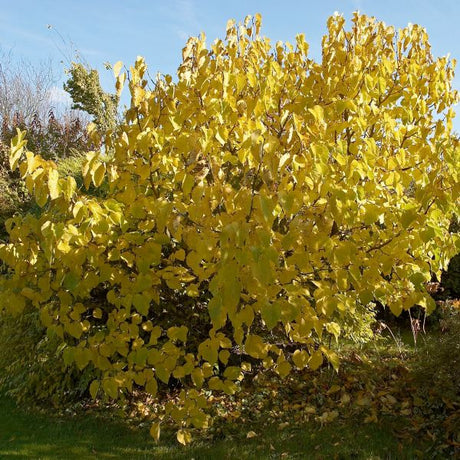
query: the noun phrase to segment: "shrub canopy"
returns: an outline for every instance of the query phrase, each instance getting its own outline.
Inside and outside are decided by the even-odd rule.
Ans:
[[[10,270],[0,282],[2,308],[19,313],[29,301],[38,308],[44,325],[68,344],[63,357],[83,368],[91,362],[104,376],[90,385],[94,397],[100,389],[112,399],[139,386],[154,395],[174,379],[182,384],[181,405],[167,405],[167,413],[182,426],[206,427],[204,389],[234,393],[245,372],[258,363],[284,377],[294,368],[319,368],[325,360],[338,367],[338,357],[327,345],[332,337],[359,332],[374,301],[387,306],[396,314],[417,304],[430,310],[435,306],[424,285],[459,249],[457,236],[447,230],[459,196],[459,147],[451,132],[457,94],[452,90],[453,62],[432,56],[426,30],[414,24],[400,31],[357,13],[347,31],[343,16],[330,17],[319,63],[310,57],[304,35],[298,35],[295,44],[275,43],[260,35],[260,15],[246,18],[243,24],[228,23],[225,40],[217,40],[207,49],[204,36],[187,41],[176,81],[168,74],[148,86],[146,65],[142,57],[126,72],[120,74],[121,62],[114,66],[119,92],[127,80],[132,100],[122,125],[105,132],[91,131],[92,141],[102,149],[88,153],[83,172],[85,186],[107,187],[101,197],[90,196],[69,177],[59,177],[54,163],[26,151],[24,133],[19,133],[11,148],[11,168],[18,167],[28,188],[44,211],[39,217],[18,216],[8,221],[9,243],[0,246],[0,257]],[[178,440],[186,443],[189,434],[180,430]],[[159,437],[159,424],[151,432]]]

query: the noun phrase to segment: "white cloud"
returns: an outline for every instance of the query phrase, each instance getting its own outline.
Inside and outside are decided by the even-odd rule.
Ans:
[[[177,10],[183,22],[195,26],[199,24],[196,18],[195,10],[195,6],[192,0],[177,0],[176,5]]]
[[[187,40],[192,35],[198,35],[201,31],[201,27],[197,15],[197,10],[193,0],[175,0],[173,4],[174,18],[176,25],[173,30],[181,40]]]
[[[190,36],[188,33],[183,30],[179,28],[175,28],[175,32],[178,37],[182,40],[187,41]]]
[[[354,10],[359,12],[363,11],[363,0],[352,0],[352,2]]]
[[[48,95],[50,102],[56,104],[69,105],[73,102],[69,94],[61,88],[57,87],[58,86],[54,86],[48,91]]]

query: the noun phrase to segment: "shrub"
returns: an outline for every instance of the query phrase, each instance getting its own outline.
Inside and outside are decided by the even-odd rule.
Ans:
[[[446,290],[447,294],[453,298],[460,298],[460,254],[456,254],[450,261],[446,272],[442,273],[441,282],[442,287]]]
[[[418,361],[416,368],[416,373],[420,386],[424,386],[430,393],[438,395],[439,399],[443,397],[447,400],[453,401],[458,399],[458,388],[460,388],[460,342],[458,339],[460,336],[460,305],[457,300],[457,307],[452,307],[444,306],[439,322],[439,333],[428,338],[426,343],[419,352]]]
[[[88,151],[91,147],[86,128],[87,123],[83,120],[75,113],[65,114],[57,118],[50,107],[47,119],[42,121],[36,114],[29,123],[19,112],[12,120],[3,120],[1,134],[1,138],[5,145],[9,145],[16,134],[18,129],[27,131],[28,146],[31,150],[45,158],[54,160],[71,156],[74,151]]]
[[[89,383],[100,374],[90,366],[81,373],[76,366],[66,366],[63,361],[62,354],[65,346],[60,339],[52,334],[46,334],[46,329],[40,321],[37,309],[27,308],[22,315],[15,317],[0,315],[0,388],[19,402],[25,403],[29,406],[47,406],[51,404],[55,407],[65,407],[81,401],[83,397],[89,397],[88,388]]]
[[[5,221],[18,212],[24,211],[30,201],[30,197],[24,184],[20,179],[20,175],[11,171],[8,166],[8,156],[9,150],[5,144],[0,139],[0,239],[6,238]]]
[[[426,343],[418,350],[411,377],[414,379],[415,386],[414,397],[418,403],[415,410],[416,423],[421,424],[420,429],[429,433],[431,438],[437,441],[438,449],[444,453],[439,452],[438,456],[447,456],[447,449],[454,451],[458,448],[460,437],[458,430],[460,422],[460,398],[459,394],[460,382],[460,304],[457,300],[456,307],[449,301],[443,306],[439,322],[440,330],[438,334],[433,334],[427,338]],[[416,419],[421,418],[421,423]]]
[[[26,130],[28,139],[28,145],[32,150],[46,159],[59,160],[59,170],[62,175],[70,175],[76,178],[82,186],[81,174],[82,158],[83,152],[88,151],[91,145],[86,130],[86,125],[77,117],[64,117],[58,120],[50,110],[47,123],[41,122],[36,115],[29,124],[18,114],[9,124],[8,120],[3,120],[0,144],[0,238],[6,237],[5,222],[16,213],[35,212],[39,211],[27,190],[18,171],[11,171],[8,165],[8,156],[9,146],[18,129]]]
[[[374,19],[355,14],[351,31],[346,31],[342,16],[330,17],[321,63],[310,59],[303,34],[296,37],[296,45],[278,43],[273,47],[260,33],[260,16],[246,18],[244,24],[229,23],[225,41],[217,40],[208,50],[203,37],[188,40],[176,83],[169,75],[158,79],[151,90],[147,86],[145,61],[140,57],[127,75],[115,64],[118,92],[128,78],[132,103],[118,129],[101,132],[92,127],[91,140],[104,148],[88,153],[82,172],[85,187],[105,187],[102,196],[86,196],[71,177],[60,177],[55,164],[25,150],[24,133],[18,132],[9,157],[13,169],[18,167],[30,193],[44,212],[39,216],[15,217],[7,222],[10,242],[0,246],[0,257],[10,269],[0,282],[3,308],[18,313],[29,303],[36,307],[46,328],[68,344],[62,358],[82,369],[91,364],[103,374],[90,384],[90,392],[114,398],[140,387],[155,396],[174,386],[181,388],[179,404],[166,403],[166,414],[179,424],[178,441],[185,443],[190,437],[187,427],[207,427],[206,398],[212,391],[233,394],[247,371],[268,368],[284,378],[294,367],[317,369],[326,361],[337,367],[338,357],[327,345],[330,340],[368,330],[368,307],[372,302],[387,306],[396,315],[416,304],[431,310],[435,305],[425,288],[432,271],[439,272],[458,249],[458,237],[448,229],[458,197],[459,145],[451,136],[452,106],[458,98],[451,85],[454,70],[447,58],[433,59],[425,30],[414,25],[397,32]],[[159,421],[152,426],[152,435],[159,437]]]

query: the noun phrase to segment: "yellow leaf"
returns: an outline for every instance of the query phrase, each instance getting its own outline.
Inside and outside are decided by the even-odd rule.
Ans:
[[[259,35],[262,22],[262,17],[260,13],[256,13],[254,17],[255,21],[255,31],[256,35]]]
[[[76,191],[77,187],[77,184],[75,180],[72,176],[68,176],[67,178],[61,179],[59,181],[59,186],[64,196],[67,201],[70,201]]]
[[[219,355],[219,360],[225,365],[226,365],[230,356],[230,352],[227,350],[225,349],[220,351],[218,357]]]
[[[12,170],[16,169],[20,158],[27,142],[24,138],[26,133],[25,131],[22,131],[16,128],[17,134],[11,141],[11,147],[9,157],[9,163]]]
[[[239,380],[242,375],[241,370],[239,367],[235,366],[230,366],[226,368],[224,372],[224,377],[225,377],[230,380]]]
[[[215,136],[218,141],[222,146],[225,145],[226,142],[225,139],[224,139],[219,131],[217,131],[215,135]]]
[[[83,330],[82,326],[80,322],[76,321],[76,322],[69,323],[66,327],[66,331],[72,336],[78,339],[80,338],[83,332]]]
[[[116,80],[116,93],[118,97],[120,97],[126,78],[126,73],[119,74]]]
[[[154,422],[156,423],[153,423],[150,429],[150,434],[154,439],[154,440],[158,442],[160,438],[161,431],[160,424],[159,422]]]
[[[50,197],[53,200],[59,197],[60,193],[59,180],[59,174],[57,170],[55,169],[50,169],[49,173],[48,174],[48,185]]]
[[[117,78],[119,76],[121,69],[123,65],[122,61],[117,61],[113,66],[113,73],[115,78]]]
[[[338,385],[332,385],[327,392],[328,396],[329,394],[333,394],[341,390],[341,387]]]
[[[39,207],[44,207],[48,200],[49,193],[48,188],[43,182],[36,182],[35,185],[35,200]]]
[[[203,370],[199,368],[196,368],[192,371],[191,376],[192,380],[195,385],[197,388],[201,388],[203,384],[204,380]]]
[[[283,378],[287,376],[290,372],[292,368],[292,367],[288,361],[283,361],[276,365],[276,372]]]
[[[245,344],[245,350],[248,355],[257,358],[266,358],[268,351],[268,345],[264,343],[262,338],[257,335],[251,334],[247,336]]]
[[[257,433],[253,431],[249,431],[246,436],[248,440],[249,439],[259,436],[258,435]]]
[[[194,177],[192,175],[188,174],[186,174],[183,181],[182,185],[182,189],[184,193],[184,195],[189,195],[195,183]]]
[[[102,386],[105,393],[110,397],[114,399],[116,399],[118,395],[118,385],[115,379],[113,378],[107,378],[102,381]]]
[[[151,395],[153,397],[155,397],[157,395],[158,385],[156,380],[153,376],[151,379],[146,382],[145,387],[145,391]]]
[[[320,349],[326,358],[332,365],[335,371],[338,371],[340,363],[340,359],[337,353],[323,346]]]
[[[105,164],[101,163],[96,163],[93,167],[91,171],[91,174],[93,182],[96,187],[99,187],[102,183],[104,179],[106,169]]]
[[[341,330],[340,326],[338,323],[334,322],[330,322],[325,325],[327,331],[335,337],[336,341],[338,341],[338,337],[340,336]]]
[[[231,19],[227,21],[226,28],[227,33],[233,28],[236,22],[234,19]]]
[[[219,377],[215,376],[214,376],[209,379],[208,384],[209,389],[217,391],[222,390],[223,384],[222,380]]]
[[[236,384],[231,380],[225,379],[227,380],[223,381],[221,387],[222,391],[228,395],[232,395],[235,394],[238,388]]]
[[[314,116],[315,120],[319,123],[323,123],[324,121],[324,112],[323,108],[319,105],[316,105],[312,108],[308,109],[309,112]]]
[[[309,357],[308,353],[304,350],[295,350],[295,351],[292,356],[292,359],[295,365],[300,369],[304,369],[308,364]]]
[[[305,406],[304,411],[305,413],[310,414],[315,414],[316,412],[316,408],[313,406],[307,406],[309,405]]]
[[[178,327],[174,326],[168,329],[167,332],[168,337],[172,340],[179,340],[183,342],[184,343],[186,343],[187,339],[188,328],[186,326],[182,326]]]
[[[186,445],[190,443],[192,439],[190,431],[185,429],[181,429],[177,431],[176,437],[179,443],[183,444],[181,445]]]
[[[316,350],[318,351],[313,352],[310,358],[309,362],[309,366],[312,370],[316,370],[322,365],[323,361],[323,356],[321,352],[322,351]]]

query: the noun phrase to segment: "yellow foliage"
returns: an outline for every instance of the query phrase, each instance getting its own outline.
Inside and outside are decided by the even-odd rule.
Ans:
[[[446,58],[433,59],[425,30],[417,26],[398,31],[365,15],[354,14],[352,30],[345,29],[343,16],[335,15],[328,20],[328,34],[323,38],[321,63],[310,58],[303,34],[296,37],[296,45],[278,42],[273,48],[268,39],[260,35],[261,15],[246,19],[243,27],[230,20],[225,41],[217,40],[207,49],[204,36],[188,40],[176,81],[166,74],[148,88],[145,61],[139,57],[129,71],[130,106],[117,129],[101,133],[92,125],[90,136],[105,148],[88,153],[83,169],[84,185],[106,190],[105,194],[90,196],[59,175],[55,164],[25,151],[25,134],[20,131],[11,148],[10,167],[19,167],[26,184],[43,211],[40,216],[15,217],[8,222],[9,242],[0,245],[0,258],[11,270],[0,281],[0,305],[11,312],[21,312],[26,301],[40,309],[43,323],[75,346],[66,356],[82,369],[91,362],[104,376],[89,387],[93,398],[100,389],[112,399],[140,384],[155,397],[159,385],[167,384],[172,376],[189,388],[235,393],[248,363],[233,355],[246,354],[285,377],[293,367],[318,369],[326,358],[337,370],[339,357],[325,346],[330,337],[340,338],[348,318],[356,316],[356,306],[378,301],[397,314],[417,303],[431,311],[433,304],[421,281],[442,269],[459,247],[458,236],[448,232],[451,214],[459,207],[459,143],[451,134],[452,107],[458,99],[452,88],[453,66]],[[188,426],[207,427],[203,402],[191,392],[167,414],[183,427],[176,436],[182,445],[191,442]],[[127,78],[120,62],[114,66],[118,94]],[[297,344],[297,350],[286,356],[276,344],[281,341]],[[97,309],[88,301],[99,288],[104,292]],[[160,423],[152,425],[151,435],[159,439]]]

